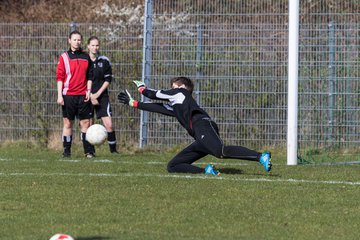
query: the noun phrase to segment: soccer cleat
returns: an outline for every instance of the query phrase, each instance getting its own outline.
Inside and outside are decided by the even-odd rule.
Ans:
[[[93,158],[96,156],[92,153],[86,153],[85,156],[87,158]]]
[[[261,154],[259,161],[264,167],[265,171],[270,172],[272,166],[271,159],[271,153],[269,152],[265,152]]]
[[[220,172],[216,170],[214,165],[212,164],[208,164],[205,168],[205,174],[210,175],[208,174],[215,175],[220,175]]]
[[[64,148],[64,150],[62,156],[63,158],[67,158],[71,157],[71,152],[70,148]]]

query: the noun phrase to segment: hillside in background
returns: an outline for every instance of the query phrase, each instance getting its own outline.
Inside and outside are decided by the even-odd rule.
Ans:
[[[119,9],[122,9],[126,7],[133,7],[140,4],[143,4],[143,0],[109,0],[105,1],[101,0],[83,0],[79,1],[65,0],[0,0],[0,22],[37,22],[41,23],[46,22],[51,23],[74,22],[95,22],[104,23],[109,22],[110,16],[105,16],[102,14],[98,14],[98,11],[106,12],[106,6],[115,6]]]

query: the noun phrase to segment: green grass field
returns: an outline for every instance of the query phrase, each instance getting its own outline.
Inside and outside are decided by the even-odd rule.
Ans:
[[[273,154],[273,170],[271,174],[266,173],[260,164],[235,160],[220,160],[210,157],[201,160],[198,164],[203,166],[209,162],[214,162],[223,174],[216,176],[177,174],[167,174],[166,163],[175,153],[171,151],[165,153],[145,151],[114,156],[107,152],[107,145],[97,150],[97,157],[93,159],[85,159],[80,152],[80,146],[73,146],[79,150],[69,159],[61,159],[61,151],[45,150],[35,147],[29,147],[23,150],[24,146],[17,144],[2,144],[0,148],[0,239],[11,240],[48,239],[56,233],[67,233],[80,240],[131,239],[308,239],[359,239],[360,215],[360,165],[310,165],[286,166],[284,154]]]

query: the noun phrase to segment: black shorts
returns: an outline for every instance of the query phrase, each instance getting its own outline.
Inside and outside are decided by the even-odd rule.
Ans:
[[[102,96],[97,99],[99,101],[99,105],[93,105],[93,109],[96,113],[97,120],[103,117],[110,117],[112,116],[112,112],[110,104],[109,97],[107,96]]]
[[[67,95],[63,96],[64,100],[64,104],[62,107],[63,118],[67,118],[70,120],[75,120],[75,118],[78,118],[79,120],[88,119],[92,118],[93,112],[92,114],[92,109],[90,101],[86,102],[84,102],[85,98],[85,96],[72,96]]]

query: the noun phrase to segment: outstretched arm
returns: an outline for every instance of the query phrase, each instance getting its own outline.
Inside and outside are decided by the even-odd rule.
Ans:
[[[165,115],[174,117],[174,113],[171,107],[166,104],[160,103],[155,103],[139,102],[138,105],[138,109],[140,109],[146,111],[159,113]]]
[[[146,97],[150,99],[157,100],[159,99],[156,97],[156,93],[158,90],[151,89],[146,87],[145,83],[141,81],[135,80],[133,82],[136,86],[139,92]]]
[[[151,103],[137,102],[139,101],[133,99],[130,94],[126,89],[124,92],[120,92],[118,95],[118,99],[120,103],[131,106],[131,107],[146,111],[159,113],[165,115],[170,116],[174,116],[174,113],[172,107],[166,104],[158,103]]]
[[[183,94],[179,94],[179,90],[175,89],[161,90],[156,90],[149,88],[146,87],[144,82],[135,80],[133,82],[137,87],[139,92],[146,97],[150,99],[157,100],[163,100],[173,102],[183,101],[184,97],[184,95]]]

